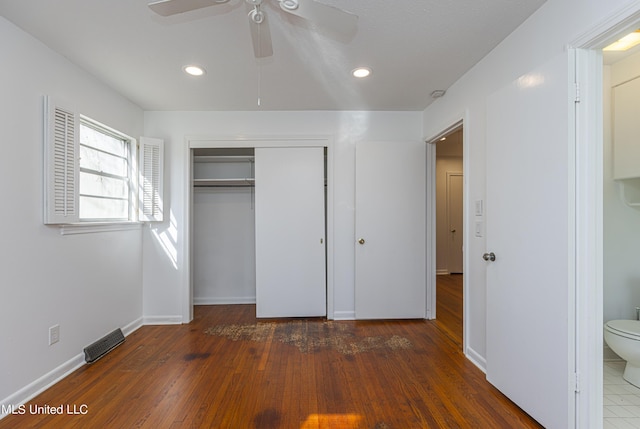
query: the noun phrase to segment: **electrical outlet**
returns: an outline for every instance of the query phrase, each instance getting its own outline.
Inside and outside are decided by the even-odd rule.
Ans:
[[[60,341],[60,326],[56,324],[56,325],[50,327],[49,330],[49,345],[52,345]]]

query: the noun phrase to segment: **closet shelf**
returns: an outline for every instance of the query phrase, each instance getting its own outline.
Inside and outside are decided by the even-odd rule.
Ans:
[[[235,162],[254,162],[254,155],[198,155],[194,157],[194,162],[199,163],[224,162],[224,163]]]
[[[196,187],[253,187],[255,182],[255,178],[226,178],[224,179],[193,179],[193,186]]]

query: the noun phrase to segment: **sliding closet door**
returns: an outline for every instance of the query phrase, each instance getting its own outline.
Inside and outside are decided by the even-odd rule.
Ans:
[[[255,148],[256,272],[256,297],[257,317],[285,317],[326,316],[326,310],[324,157],[324,148],[314,147],[282,148]]]

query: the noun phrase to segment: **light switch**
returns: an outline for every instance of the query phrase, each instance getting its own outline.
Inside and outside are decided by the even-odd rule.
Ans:
[[[482,216],[483,214],[483,200],[476,200],[475,203],[475,215],[478,216]]]
[[[476,221],[475,222],[475,237],[483,237],[483,221],[478,220]]]

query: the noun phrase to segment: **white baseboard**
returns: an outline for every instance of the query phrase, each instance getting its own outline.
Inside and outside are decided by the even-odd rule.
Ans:
[[[168,315],[164,316],[144,316],[142,319],[142,325],[170,325],[181,324],[183,323],[183,319],[181,315]]]
[[[129,336],[130,334],[134,332],[138,329],[143,326],[143,318],[141,317],[121,328],[123,333],[125,337]]]
[[[256,296],[250,296],[248,297],[193,297],[193,305],[218,305],[241,304],[256,304]]]
[[[486,374],[486,359],[474,350],[472,348],[468,347],[465,353],[465,356],[475,365],[483,372]]]
[[[85,357],[84,353],[80,353],[59,366],[16,392],[0,401],[0,420],[8,415],[5,411],[17,408],[60,381],[79,368],[85,365]],[[121,328],[125,337],[129,335],[143,325],[143,318],[139,318],[132,322]]]
[[[436,275],[448,275],[451,273],[446,269],[440,269],[436,270]]]
[[[0,419],[5,418],[8,414],[4,412],[10,409],[17,409],[18,406],[22,405],[58,382],[85,364],[84,353],[81,353],[21,389],[1,401],[0,410],[4,413],[0,414]]]
[[[355,320],[355,311],[334,311],[333,316],[333,320]]]

